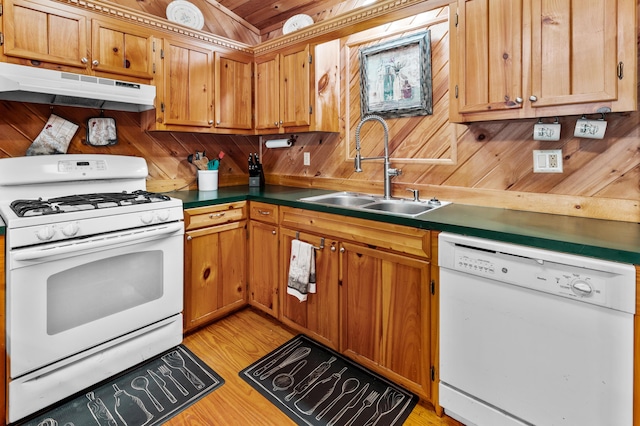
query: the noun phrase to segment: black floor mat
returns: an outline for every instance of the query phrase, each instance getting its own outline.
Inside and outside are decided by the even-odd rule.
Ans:
[[[418,401],[417,396],[382,377],[362,367],[332,350],[310,339],[300,334],[240,372],[240,376],[298,424],[305,425],[337,425],[372,426],[400,425],[406,420]]]
[[[178,346],[117,376],[88,389],[34,417],[14,424],[22,426],[56,425],[63,426],[124,426],[147,426],[158,425],[163,423],[223,384],[224,380],[183,345]]]

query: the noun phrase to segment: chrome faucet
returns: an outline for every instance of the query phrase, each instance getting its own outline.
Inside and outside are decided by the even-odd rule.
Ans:
[[[362,172],[361,162],[365,160],[380,159],[384,159],[384,199],[391,199],[391,177],[401,175],[402,173],[401,169],[391,168],[389,157],[388,136],[388,126],[382,117],[375,115],[368,115],[361,120],[356,129],[355,135],[356,143],[356,154],[354,164],[355,172]],[[363,124],[368,121],[373,121],[378,121],[383,126],[384,134],[384,157],[361,157],[360,151],[361,147],[360,138],[360,131]]]

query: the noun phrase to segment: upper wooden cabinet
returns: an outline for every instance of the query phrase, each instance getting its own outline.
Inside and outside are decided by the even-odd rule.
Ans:
[[[602,111],[628,111],[637,109],[636,69],[636,0],[591,0],[584,2],[567,0],[551,2],[540,0],[460,0],[452,5],[451,34],[451,93],[450,120],[456,122],[582,114],[590,114]]]
[[[256,58],[256,86],[255,90],[256,126],[258,133],[284,133],[294,131],[316,131],[339,132],[338,116],[339,108],[339,41],[336,40],[319,44],[299,46],[281,51],[276,55]]]
[[[16,0],[3,1],[4,31],[5,40],[3,52],[7,61],[22,63],[19,59],[48,64],[53,68],[68,67],[63,69],[79,73],[107,75],[115,77],[126,76],[149,80],[153,79],[153,36],[143,28],[124,24],[108,19],[93,19],[57,4],[53,7],[39,2]],[[87,30],[87,22],[91,23],[91,32]]]
[[[249,131],[253,129],[252,110],[252,68],[253,64],[251,56],[239,54],[215,52],[214,56],[215,64],[214,78],[215,90],[215,106],[214,110],[215,118],[215,127],[218,129],[241,130]]]
[[[180,40],[164,39],[161,54],[161,74],[156,85],[157,91],[155,122],[149,130],[201,131],[210,129],[213,125],[213,76],[214,54],[213,50],[204,44],[188,43]]]

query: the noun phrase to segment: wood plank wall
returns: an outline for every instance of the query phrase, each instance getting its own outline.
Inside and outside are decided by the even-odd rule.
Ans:
[[[562,136],[559,142],[538,142],[532,140],[534,120],[501,121],[460,125],[448,123],[448,37],[447,8],[350,36],[341,40],[342,89],[340,119],[343,130],[338,134],[299,134],[295,145],[291,149],[263,150],[263,159],[269,183],[382,193],[382,163],[363,162],[363,173],[353,173],[353,134],[360,118],[358,48],[373,44],[426,28],[431,28],[434,115],[389,120],[392,164],[403,169],[403,175],[393,180],[394,196],[408,197],[407,188],[419,188],[423,198],[434,196],[460,203],[635,222],[640,222],[640,113],[609,114],[607,134],[603,140],[576,139],[572,135],[577,117],[561,117]],[[69,153],[88,152],[139,155],[147,159],[150,168],[149,189],[158,191],[187,188],[195,189],[195,168],[186,161],[186,155],[200,149],[214,156],[222,149],[226,154],[220,177],[221,185],[243,184],[247,182],[246,161],[248,154],[260,150],[258,138],[179,133],[141,132],[139,113],[109,113],[117,119],[120,143],[112,147],[99,148],[83,145],[86,118],[99,115],[99,111],[9,102],[0,102],[0,157],[23,155],[52,112],[76,122],[81,128],[69,147]],[[564,174],[533,174],[533,149],[563,149]],[[379,155],[382,151],[382,138],[378,128],[366,125],[362,132],[363,155]],[[311,166],[303,166],[303,152],[311,153]]]

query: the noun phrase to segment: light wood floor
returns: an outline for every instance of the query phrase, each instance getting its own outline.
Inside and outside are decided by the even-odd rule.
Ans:
[[[224,378],[225,384],[166,423],[171,426],[222,425],[273,426],[296,425],[289,418],[241,379],[238,373],[253,362],[292,338],[295,334],[281,326],[278,322],[248,308],[223,319],[184,338],[184,344]],[[460,424],[446,417],[439,418],[430,407],[419,404],[412,412],[405,425],[416,426],[452,426]]]

